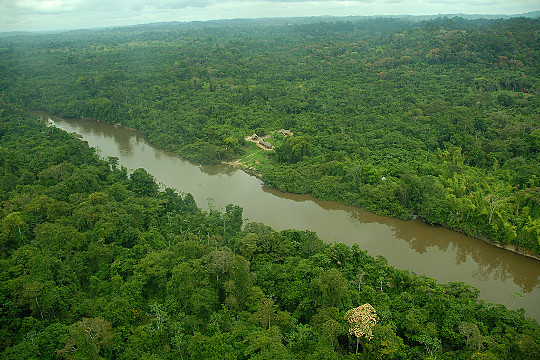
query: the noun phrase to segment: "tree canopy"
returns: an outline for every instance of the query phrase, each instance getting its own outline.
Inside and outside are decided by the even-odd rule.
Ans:
[[[224,212],[199,210],[189,194],[181,194],[171,189],[159,190],[147,172],[111,166],[115,159],[99,159],[96,152],[76,137],[32,119],[14,105],[3,102],[0,126],[1,173],[3,189],[0,193],[0,359],[314,359],[365,359],[458,358],[535,359],[540,351],[540,328],[537,322],[525,317],[523,311],[514,311],[478,300],[478,290],[462,283],[438,284],[435,280],[388,266],[384,258],[373,258],[357,246],[323,243],[313,232],[293,230],[275,231],[263,224],[249,223],[242,227],[242,209],[230,204]],[[151,191],[140,191],[141,180],[148,184]],[[370,340],[357,342],[357,335],[366,335]],[[348,333],[350,319],[355,332]]]

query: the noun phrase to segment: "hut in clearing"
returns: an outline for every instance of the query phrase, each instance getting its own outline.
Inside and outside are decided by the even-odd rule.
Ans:
[[[292,135],[292,132],[289,130],[284,129],[280,129],[279,132],[280,133],[284,136],[287,136]]]
[[[259,144],[263,146],[263,147],[267,149],[271,149],[273,148],[272,144],[261,139],[259,140]]]

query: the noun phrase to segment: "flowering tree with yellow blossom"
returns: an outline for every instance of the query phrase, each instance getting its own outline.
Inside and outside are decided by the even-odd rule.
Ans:
[[[349,334],[353,335],[357,338],[356,349],[356,355],[358,352],[358,346],[360,337],[365,337],[368,341],[373,338],[373,334],[372,329],[376,325],[377,321],[377,317],[376,310],[369,304],[365,304],[358,307],[348,310],[345,317],[349,324]]]

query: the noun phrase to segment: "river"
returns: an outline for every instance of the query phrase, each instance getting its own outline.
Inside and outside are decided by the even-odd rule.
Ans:
[[[511,308],[524,308],[526,315],[540,321],[540,261],[522,256],[439,226],[431,226],[419,220],[404,221],[380,216],[359,209],[334,202],[317,200],[310,196],[284,193],[265,187],[260,180],[232,167],[224,165],[208,166],[197,166],[172,153],[152,147],[138,132],[93,120],[73,120],[50,116],[43,112],[42,116],[57,127],[69,132],[76,132],[91,146],[97,148],[102,157],[114,156],[119,158],[119,164],[129,169],[144,168],[159,182],[180,192],[191,193],[200,207],[207,210],[209,205],[222,210],[229,202],[244,208],[244,217],[251,221],[262,222],[278,230],[290,228],[315,231],[326,242],[341,242],[351,245],[356,243],[373,256],[383,255],[392,266],[435,278],[440,282],[462,281],[480,289],[480,298],[489,302],[503,304]]]

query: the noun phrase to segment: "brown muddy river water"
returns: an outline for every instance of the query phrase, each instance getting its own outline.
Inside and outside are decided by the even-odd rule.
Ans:
[[[209,166],[197,166],[171,153],[153,147],[137,132],[92,120],[68,120],[42,113],[42,117],[63,130],[77,133],[93,147],[97,147],[102,157],[114,156],[119,158],[119,164],[131,170],[142,167],[154,176],[158,182],[182,192],[192,194],[200,207],[207,209],[209,203],[222,211],[229,202],[244,208],[244,217],[251,221],[262,222],[278,230],[291,228],[314,231],[326,242],[343,242],[351,245],[356,243],[374,256],[383,255],[392,266],[435,278],[440,282],[462,281],[480,289],[480,296],[483,300],[494,303],[501,303],[512,308],[525,308],[526,315],[540,321],[540,261],[525,257],[490,245],[481,241],[441,227],[428,225],[418,220],[403,221],[379,216],[358,209],[333,202],[316,200],[310,196],[285,193],[266,188],[260,180],[241,171],[225,165]],[[524,296],[515,296],[517,292]]]

